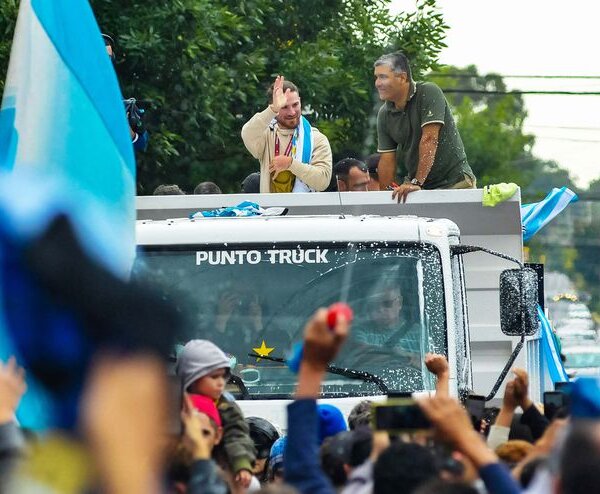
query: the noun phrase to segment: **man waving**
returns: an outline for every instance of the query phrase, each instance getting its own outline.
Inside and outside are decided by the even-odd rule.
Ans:
[[[268,92],[268,99],[270,103],[266,109],[256,114],[243,126],[241,135],[246,148],[260,163],[260,192],[312,192],[325,190],[330,182],[332,170],[332,154],[328,140],[302,116],[300,95],[297,86],[278,75]]]

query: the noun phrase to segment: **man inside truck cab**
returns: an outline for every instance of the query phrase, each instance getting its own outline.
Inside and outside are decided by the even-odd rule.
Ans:
[[[292,82],[285,80],[283,76],[278,76],[268,92],[268,107],[257,113],[243,126],[241,134],[244,144],[253,157],[260,161],[260,193],[308,192],[323,191],[329,186],[332,173],[332,152],[327,138],[309,123],[302,113],[302,107],[299,90]]]
[[[366,312],[368,316],[367,320],[361,323],[357,321],[352,339],[361,346],[390,356],[397,355],[409,365],[416,367],[420,365],[421,353],[421,330],[420,325],[411,323],[408,316],[408,311],[404,309],[404,300],[400,287],[392,284],[385,284],[370,295]]]
[[[401,51],[381,56],[374,64],[375,87],[384,103],[379,110],[377,119],[378,151],[381,155],[378,168],[381,190],[394,185],[393,197],[405,201],[409,193],[423,189],[464,189],[476,187],[476,179],[469,165],[463,144],[449,106],[441,90],[437,85],[427,82],[415,82],[412,78],[410,65],[406,56]],[[400,185],[395,184],[397,161],[402,161],[407,172],[406,176]]]

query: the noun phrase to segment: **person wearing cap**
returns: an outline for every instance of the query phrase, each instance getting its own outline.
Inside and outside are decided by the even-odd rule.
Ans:
[[[256,114],[243,126],[241,134],[244,144],[252,156],[260,161],[260,193],[306,192],[323,191],[329,186],[332,172],[332,153],[328,139],[308,122],[302,114],[302,106],[298,87],[290,81],[286,81],[283,76],[277,76],[268,93],[268,107]]]
[[[268,482],[269,462],[271,449],[276,440],[279,439],[280,435],[276,427],[267,420],[260,417],[247,417],[246,421],[249,427],[250,432],[250,436],[253,440],[256,452],[256,461],[253,473],[262,483]]]
[[[408,58],[400,51],[383,55],[374,64],[375,87],[384,103],[379,110],[377,119],[378,151],[381,155],[378,168],[382,190],[394,185],[393,197],[405,201],[409,193],[424,189],[463,189],[476,187],[476,179],[468,163],[463,144],[449,106],[440,88],[434,83],[413,82]],[[398,158],[401,158],[408,173],[403,184],[396,186],[394,182]]]
[[[284,482],[284,454],[287,443],[287,436],[283,436],[276,440],[271,447],[269,458],[268,481],[272,483],[280,484]]]
[[[343,192],[364,192],[368,190],[370,179],[367,166],[363,161],[353,158],[345,158],[336,162],[333,169],[337,184],[338,191]]]
[[[182,382],[182,388],[184,392],[199,395],[210,398],[216,404],[223,427],[223,437],[221,442],[215,449],[215,457],[219,463],[225,465],[233,475],[236,483],[246,488],[250,485],[255,459],[255,453],[254,446],[249,434],[249,429],[244,419],[243,414],[231,395],[225,392],[225,386],[230,373],[230,360],[221,349],[208,340],[195,339],[188,342],[183,348],[177,359],[176,371]]]
[[[348,430],[347,425],[343,414],[339,408],[331,404],[317,404],[317,411],[319,419],[319,444],[321,445],[326,438],[334,436],[339,433]]]

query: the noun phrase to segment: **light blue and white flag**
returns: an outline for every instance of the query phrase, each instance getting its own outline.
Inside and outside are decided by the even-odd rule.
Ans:
[[[118,276],[127,278],[135,253],[135,162],[121,92],[88,0],[21,0],[0,113],[0,283],[0,360],[14,353],[22,365],[28,366],[26,356],[15,347],[13,335],[23,326],[14,323],[18,314],[9,323],[5,315],[3,295],[14,278],[6,267],[17,249],[42,233],[58,214],[68,215],[80,242],[90,256]],[[29,390],[23,401],[19,417],[27,427],[40,428],[52,422],[52,417],[47,416],[51,399],[29,375]]]
[[[135,252],[134,226],[135,214],[135,162],[120,89],[88,0],[22,0],[16,28],[0,114],[0,169],[14,173],[27,172],[28,179],[43,183],[48,195],[52,195],[51,189],[57,189],[53,207],[49,208],[45,198],[22,198],[31,212],[39,205],[37,216],[54,216],[57,208],[67,210],[89,252],[117,273],[126,273]],[[20,195],[32,196],[34,190],[15,191]]]
[[[557,345],[553,336],[550,324],[539,304],[537,309],[540,322],[541,337],[542,343],[542,351],[545,363],[546,363],[552,383],[570,381],[562,363]]]
[[[559,188],[553,188],[551,192],[542,201],[521,206],[521,214],[523,230],[523,238],[526,242],[572,202],[576,202],[579,198],[575,193],[566,187]]]

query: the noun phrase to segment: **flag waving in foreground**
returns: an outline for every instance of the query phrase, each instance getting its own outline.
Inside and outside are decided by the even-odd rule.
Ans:
[[[87,0],[22,0],[13,43],[0,114],[0,359],[5,360],[13,353],[23,366],[30,368],[36,363],[51,371],[53,361],[63,369],[83,369],[90,351],[79,331],[80,321],[68,311],[56,307],[43,289],[37,286],[39,280],[29,272],[26,261],[29,245],[41,236],[58,216],[66,216],[85,255],[118,278],[127,278],[135,250],[134,228],[135,212],[135,163],[121,95],[115,73],[106,53],[97,23]],[[28,375],[29,391],[20,410],[24,426],[37,427],[44,425],[43,413],[53,408],[43,401],[43,387]],[[75,403],[80,383],[76,383],[71,390],[64,389],[62,399]],[[53,260],[51,251],[46,260],[37,266],[41,270]]]
[[[562,211],[571,203],[578,201],[578,196],[566,187],[552,189],[545,199],[537,203],[528,204],[521,207],[521,212],[523,232],[523,238],[526,242]],[[559,350],[552,334],[552,328],[541,307],[538,305],[538,314],[540,322],[543,361],[553,382],[564,382],[569,380],[560,357]]]
[[[521,212],[523,231],[523,239],[527,241],[571,203],[578,201],[578,196],[572,191],[566,187],[559,188],[553,188],[551,192],[540,202],[522,205]]]

